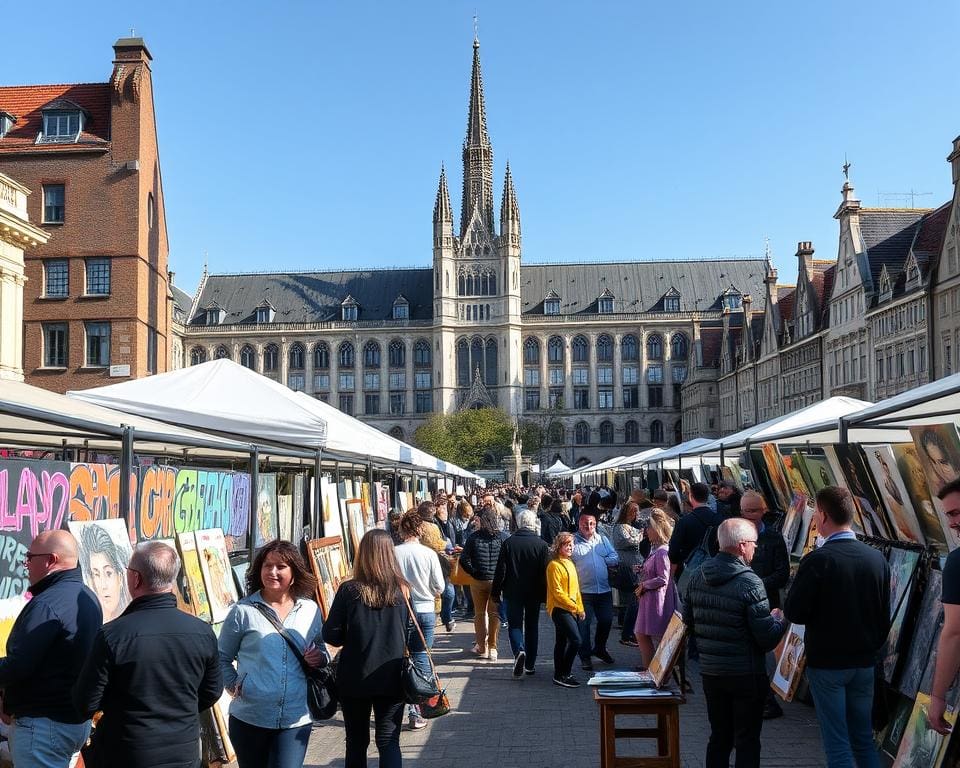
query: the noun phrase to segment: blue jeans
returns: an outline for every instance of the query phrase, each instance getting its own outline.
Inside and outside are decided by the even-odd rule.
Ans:
[[[584,606],[585,618],[580,624],[581,639],[579,653],[582,663],[590,663],[591,654],[597,651],[606,652],[606,646],[613,620],[612,591],[603,593],[589,594],[581,594]],[[597,625],[595,641],[591,643],[590,630],[595,618]]]
[[[311,734],[311,725],[280,729],[272,729],[259,727],[230,716],[228,725],[229,735],[234,747],[239,768],[302,768]]]
[[[10,733],[11,756],[18,768],[64,768],[69,765],[74,754],[78,753],[90,735],[91,721],[77,724],[60,722],[41,717],[16,717]]]
[[[454,585],[448,581],[445,584],[444,590],[441,595],[441,608],[440,619],[442,623],[446,624],[452,621],[452,611],[454,599]]]
[[[508,620],[508,602],[505,596],[501,596],[501,601],[498,608],[498,615],[502,623],[507,622]]]
[[[526,654],[525,667],[528,671],[534,669],[538,651],[540,600],[535,598],[522,601],[515,599],[509,601],[507,610],[508,620],[508,634],[512,652],[515,657],[522,649]]]
[[[873,744],[872,721],[871,717],[874,691],[874,671],[873,667],[842,669],[829,669],[808,667],[806,674],[820,726],[824,750],[829,768],[879,768],[880,764],[877,752]]]
[[[412,659],[417,668],[426,674],[430,675],[431,669],[426,649],[431,649],[433,645],[437,615],[431,611],[425,613],[416,613],[416,618],[426,642],[426,648],[424,646],[417,631],[412,622],[408,622],[407,645]],[[409,705],[408,710],[409,714],[420,714],[417,705]]]

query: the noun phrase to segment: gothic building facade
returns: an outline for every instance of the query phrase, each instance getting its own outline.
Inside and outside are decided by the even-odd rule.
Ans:
[[[716,381],[715,354],[724,312],[741,312],[744,297],[764,297],[767,267],[764,259],[676,261],[645,260],[551,264],[524,264],[520,209],[511,168],[505,167],[499,211],[496,217],[493,149],[488,131],[478,42],[474,41],[459,217],[454,214],[445,170],[441,170],[433,212],[433,264],[423,269],[328,271],[203,276],[193,298],[174,288],[174,368],[224,356],[328,402],[406,441],[431,414],[488,404],[504,408],[512,418],[533,420],[549,433],[543,459],[579,464],[677,442],[690,430],[716,431],[720,422],[707,413]],[[697,411],[696,426],[683,427],[687,380],[704,383],[703,392],[691,388]]]

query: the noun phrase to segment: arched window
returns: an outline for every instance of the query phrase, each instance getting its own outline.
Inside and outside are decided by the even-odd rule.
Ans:
[[[466,295],[466,289],[465,276],[461,273],[458,277],[458,295],[462,296]]]
[[[299,343],[294,343],[289,350],[289,368],[292,370],[303,370],[305,366],[305,351],[303,345]]]
[[[399,426],[395,426],[389,430],[389,435],[397,440],[404,441],[404,433],[403,429]]]
[[[564,343],[562,338],[558,336],[552,336],[548,342],[548,361],[552,364],[562,364],[564,360]]]
[[[474,295],[474,275],[467,275],[466,282],[467,291],[467,295]]]
[[[574,363],[583,363],[589,361],[588,342],[584,336],[578,335],[572,340],[572,357]]]
[[[605,421],[600,424],[599,435],[600,443],[606,445],[613,444],[614,440],[614,429],[613,424],[609,421]]]
[[[248,345],[244,345],[241,350],[240,355],[240,364],[245,367],[251,370],[256,370],[256,354],[252,346]]]
[[[363,354],[364,368],[379,368],[381,359],[381,346],[375,341],[370,340],[364,347]]]
[[[655,420],[650,427],[650,443],[663,443],[663,428],[662,424],[659,420]]]
[[[633,420],[628,420],[624,426],[624,442],[627,444],[635,444],[639,443],[639,432],[638,423]]]
[[[425,340],[420,340],[416,342],[414,349],[414,367],[421,368],[430,367],[431,363],[431,352],[429,343]]]
[[[457,376],[458,386],[464,387],[469,386],[471,379],[469,352],[469,347],[468,343],[464,338],[457,343],[456,360]]]
[[[610,362],[613,358],[613,342],[611,337],[607,334],[603,334],[597,338],[597,358],[598,362]]]
[[[347,369],[354,368],[355,364],[354,346],[349,342],[343,342],[340,346],[338,352],[338,367],[341,369]]]
[[[329,348],[327,344],[323,342],[318,342],[314,348],[314,367],[318,370],[327,370],[330,366],[330,357]]]
[[[574,435],[575,444],[580,445],[585,445],[590,443],[590,427],[585,421],[579,421],[575,427],[575,437]]]
[[[491,272],[489,276],[489,295],[496,295],[497,291],[496,290],[496,277],[495,273]]]
[[[400,340],[393,340],[388,347],[388,363],[391,368],[401,368],[405,366],[405,344]]]
[[[548,431],[548,442],[552,445],[563,445],[565,437],[565,431],[561,422],[553,422]]]
[[[528,337],[524,343],[524,364],[529,365],[534,365],[539,364],[540,356],[540,349],[539,342],[536,338]]]
[[[671,345],[671,357],[675,360],[686,360],[688,355],[688,343],[686,335],[682,333],[675,333],[672,338]]]
[[[674,435],[673,440],[675,445],[679,445],[682,441],[682,420],[676,420],[674,427]]]
[[[264,372],[268,373],[277,371],[279,364],[279,349],[276,344],[268,344],[264,349]]]
[[[647,341],[647,358],[651,360],[661,360],[663,357],[663,344],[662,337],[658,334],[652,334]]]
[[[491,338],[486,341],[485,380],[486,386],[493,386],[497,384],[498,367],[497,362],[497,358],[498,352],[496,340]]]
[[[623,361],[638,361],[638,341],[636,335],[629,334],[624,336],[621,342],[621,355]]]
[[[484,369],[483,352],[484,343],[478,336],[472,340],[470,347],[470,364],[468,377],[470,382],[474,379],[475,371],[479,370],[481,379],[486,384],[484,377],[485,375]]]
[[[214,354],[214,359],[229,359],[230,355],[228,350],[226,346],[221,344],[216,347]]]
[[[190,354],[190,365],[197,365],[206,362],[207,356],[206,350],[202,347],[196,346],[191,349]]]

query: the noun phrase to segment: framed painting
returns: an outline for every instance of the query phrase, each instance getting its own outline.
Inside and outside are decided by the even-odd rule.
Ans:
[[[123,519],[115,518],[84,522],[68,521],[68,528],[77,541],[79,559],[84,583],[96,594],[103,613],[103,623],[108,623],[122,614],[131,599],[127,588],[126,571],[132,552],[127,524]]]
[[[792,701],[801,679],[805,666],[804,625],[791,624],[787,632],[781,640],[776,650],[776,664],[771,680],[771,689],[785,701]]]
[[[311,540],[307,543],[311,568],[318,582],[317,599],[325,619],[337,591],[342,582],[348,575],[342,537],[337,536]]]
[[[180,552],[185,584],[189,593],[189,599],[194,615],[203,620],[209,622],[213,621],[210,605],[205,586],[197,549],[196,540],[193,532],[178,534],[177,541]]]
[[[214,623],[220,623],[225,619],[230,607],[238,601],[238,597],[222,531],[219,527],[195,532],[198,557]]]
[[[686,633],[686,627],[680,614],[675,612],[671,618],[649,666],[649,670],[656,687],[661,688],[669,677],[679,657]]]
[[[358,498],[354,498],[345,500],[344,505],[348,523],[353,555],[355,559],[360,540],[361,540],[365,531],[363,505],[362,500]]]

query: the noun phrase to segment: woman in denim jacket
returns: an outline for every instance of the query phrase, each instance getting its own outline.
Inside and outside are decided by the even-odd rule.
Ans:
[[[248,596],[233,606],[222,627],[219,639],[220,663],[226,691],[234,698],[230,705],[229,734],[236,753],[239,768],[302,768],[309,741],[312,723],[307,704],[307,685],[304,670],[287,643],[257,605],[262,605],[272,612],[303,650],[307,663],[317,666],[323,662],[324,652],[318,638],[322,627],[321,613],[313,599],[317,584],[296,548],[289,542],[274,540],[259,550],[247,574]]]

